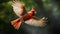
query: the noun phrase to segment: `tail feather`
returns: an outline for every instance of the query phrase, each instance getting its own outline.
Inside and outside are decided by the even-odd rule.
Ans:
[[[20,27],[21,23],[19,17],[18,19],[11,21],[11,25],[12,24],[14,28],[18,30]]]
[[[14,25],[13,26],[14,28],[18,30],[20,28],[21,22],[19,22]]]

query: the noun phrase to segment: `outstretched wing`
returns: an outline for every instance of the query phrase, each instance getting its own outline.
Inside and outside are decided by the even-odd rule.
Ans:
[[[25,22],[25,23],[30,25],[40,27],[44,27],[46,24],[47,20],[48,19],[44,17],[40,19],[38,17],[34,17],[26,21]]]
[[[25,7],[25,5],[21,2],[20,2],[17,0],[15,0],[15,2],[14,0],[12,4],[13,10],[16,14],[16,15],[20,17],[22,15],[26,14],[27,13]]]

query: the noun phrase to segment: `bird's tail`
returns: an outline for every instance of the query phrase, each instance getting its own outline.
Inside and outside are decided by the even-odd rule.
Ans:
[[[20,22],[20,18],[18,18],[14,20],[12,21],[11,22],[11,26],[12,24],[14,28],[18,30],[19,29],[22,22]]]

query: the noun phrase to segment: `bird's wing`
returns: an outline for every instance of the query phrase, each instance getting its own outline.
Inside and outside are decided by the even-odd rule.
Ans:
[[[25,22],[25,23],[33,26],[42,27],[46,25],[47,20],[48,19],[44,17],[40,19],[38,17],[34,17],[26,21]]]
[[[22,15],[26,14],[27,13],[25,7],[25,5],[21,2],[20,2],[17,0],[15,2],[14,0],[12,4],[13,10],[16,14],[16,15],[20,17]]]

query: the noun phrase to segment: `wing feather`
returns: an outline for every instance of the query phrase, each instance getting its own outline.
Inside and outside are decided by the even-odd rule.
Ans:
[[[13,6],[13,11],[15,12],[18,17],[21,17],[19,16],[23,15],[27,13],[25,7],[25,5],[21,2],[17,1],[13,1],[12,8]]]
[[[40,19],[38,17],[34,17],[26,21],[25,22],[25,23],[30,25],[40,27],[44,27],[46,24],[47,20],[48,19],[44,17]]]

